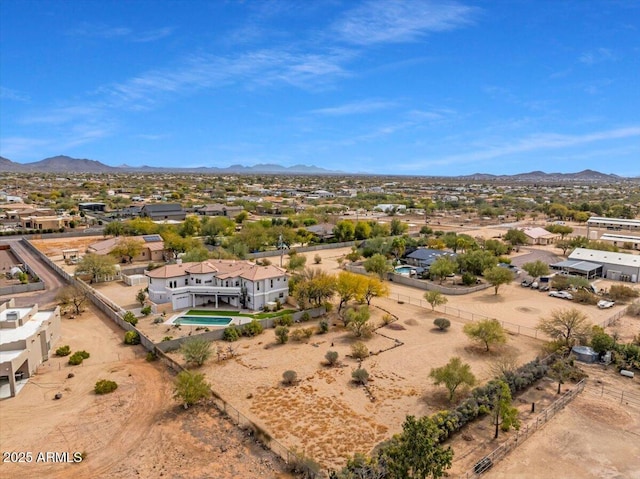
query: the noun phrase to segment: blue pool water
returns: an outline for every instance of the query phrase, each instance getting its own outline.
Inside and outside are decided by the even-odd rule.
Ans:
[[[410,275],[411,271],[413,268],[409,266],[401,266],[395,268],[395,273],[397,274]]]
[[[232,322],[232,318],[226,317],[193,316],[189,316],[185,315],[178,318],[174,320],[173,324],[182,325],[212,326],[228,326]]]

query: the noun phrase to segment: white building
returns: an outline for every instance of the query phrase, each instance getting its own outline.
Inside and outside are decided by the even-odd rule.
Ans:
[[[14,307],[14,300],[0,304],[0,389],[2,397],[14,397],[30,376],[34,374],[38,366],[48,359],[51,348],[60,337],[60,310],[58,306],[53,310],[39,311],[37,304],[29,307]]]
[[[635,283],[640,281],[640,255],[622,253],[596,250],[581,248],[576,248],[568,257],[569,260],[580,260],[602,265],[603,269],[602,276],[605,278],[620,281],[629,281]]]
[[[246,261],[220,260],[207,260],[209,261],[172,264],[144,273],[149,279],[148,291],[150,300],[158,304],[170,302],[175,310],[211,304],[217,309],[222,302],[234,307],[255,310],[262,309],[266,303],[277,301],[285,302],[288,296],[288,278],[284,269],[273,265],[262,266]]]

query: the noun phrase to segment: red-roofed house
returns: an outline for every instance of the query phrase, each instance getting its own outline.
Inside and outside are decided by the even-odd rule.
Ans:
[[[149,280],[148,292],[150,300],[158,304],[171,302],[174,310],[183,309],[212,303],[217,309],[220,301],[234,307],[261,310],[266,303],[278,301],[285,302],[288,295],[288,278],[284,269],[273,265],[261,266],[248,261],[218,260],[211,259],[206,261],[173,264],[145,272]]]

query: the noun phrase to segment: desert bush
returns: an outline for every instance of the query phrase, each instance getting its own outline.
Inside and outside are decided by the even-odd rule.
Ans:
[[[59,356],[63,357],[69,355],[71,351],[69,344],[64,346],[62,346],[56,349],[56,355]]]
[[[90,357],[90,353],[86,352],[88,351],[80,350],[73,354],[77,354],[80,356],[84,359],[88,359]]]
[[[364,385],[367,383],[369,377],[369,373],[364,368],[360,368],[355,370],[352,372],[352,379],[357,383]]]
[[[129,311],[128,311],[123,315],[122,319],[127,322],[135,326],[138,322],[138,320],[135,316],[133,312]]]
[[[311,320],[311,316],[309,312],[308,311],[304,311],[301,316],[300,319],[301,322],[307,322]]]
[[[386,325],[387,325],[393,322],[394,319],[393,316],[390,314],[387,313],[383,315],[382,320],[383,324]]]
[[[289,338],[289,328],[285,326],[277,326],[275,329],[275,335],[278,342],[278,343],[283,344],[287,343]]]
[[[436,318],[433,322],[433,323],[439,330],[443,331],[447,330],[450,326],[451,325],[450,321],[446,318]]]
[[[352,356],[356,359],[363,359],[369,356],[369,352],[367,346],[363,343],[359,341],[353,344],[352,343],[351,350]]]
[[[135,331],[127,331],[124,336],[124,343],[130,345],[135,345],[140,344],[140,339],[139,334]]]
[[[141,312],[145,317],[152,313],[151,306],[147,305],[141,309]]]
[[[242,327],[242,335],[250,337],[256,336],[262,333],[264,329],[262,325],[258,320],[254,318],[250,323],[246,324]]]
[[[332,311],[334,306],[332,303],[327,301],[323,305],[326,312],[328,313]]]
[[[627,309],[627,314],[631,316],[640,316],[640,302],[635,301],[637,302],[632,303]]]
[[[283,315],[275,318],[274,321],[274,326],[286,326],[288,327],[293,325],[293,318],[291,314],[285,314]]]
[[[609,290],[608,295],[613,301],[623,302],[640,296],[640,292],[636,290],[631,287],[623,285],[612,285]]]
[[[76,352],[69,357],[69,361],[68,361],[70,365],[79,365],[83,362],[84,358],[82,355],[77,352]]]
[[[322,257],[318,254],[317,253],[314,257],[314,264],[320,264],[322,261]]]
[[[283,384],[287,385],[291,385],[297,382],[297,373],[292,370],[288,370],[283,373]]]
[[[339,355],[337,351],[327,351],[326,355],[325,353],[325,358],[329,366],[333,366],[337,363]]]
[[[466,273],[463,273],[461,278],[464,285],[469,286],[473,285],[476,283],[477,277],[469,272],[464,272]]]
[[[211,355],[211,342],[198,338],[192,338],[182,344],[180,348],[180,351],[187,364],[193,364],[200,367]]]
[[[146,356],[146,361],[151,362],[152,362],[158,359],[156,354],[154,352],[150,351],[149,351]]]
[[[318,333],[321,334],[327,333],[329,330],[329,324],[328,320],[324,319],[323,319],[319,321]]]
[[[599,299],[596,295],[585,290],[580,289],[573,294],[573,301],[584,304],[593,305],[597,304]]]
[[[230,342],[232,342],[237,341],[240,337],[240,332],[238,328],[234,326],[233,326],[226,328],[223,333],[223,340]]]
[[[110,393],[116,390],[118,386],[116,382],[114,381],[102,379],[102,380],[97,381],[94,387],[94,392],[101,395]]]

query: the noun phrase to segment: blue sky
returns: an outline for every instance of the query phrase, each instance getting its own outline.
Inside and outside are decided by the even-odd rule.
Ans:
[[[633,177],[640,174],[640,2],[629,0],[396,1],[392,0],[212,1],[58,1],[2,0],[0,7],[0,155],[18,162],[29,162],[60,154],[93,159],[112,165],[195,166],[253,165],[258,163],[305,164],[349,172],[413,175],[453,175],[480,172],[507,174],[530,171],[573,172],[589,168]]]

